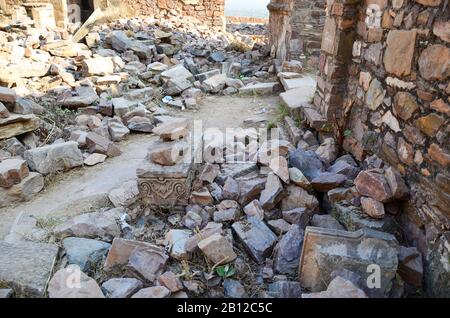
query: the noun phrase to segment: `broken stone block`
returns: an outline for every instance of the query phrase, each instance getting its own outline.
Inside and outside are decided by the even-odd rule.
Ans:
[[[0,162],[0,187],[8,188],[16,184],[20,183],[23,179],[29,175],[29,170],[27,165],[25,161],[21,159],[7,159]]]
[[[49,298],[105,298],[100,287],[95,280],[91,278],[82,272],[77,265],[70,265],[67,267],[61,269],[54,274],[48,285],[48,292]],[[81,278],[75,287],[73,280],[74,274]]]
[[[133,180],[125,182],[118,188],[112,190],[108,195],[108,197],[115,207],[125,207],[129,206],[135,202],[139,196],[139,192],[136,180]]]
[[[25,115],[11,113],[9,117],[5,118],[0,118],[0,140],[6,139],[24,134],[35,130],[39,128],[41,120],[33,114]]]
[[[422,254],[414,247],[406,247],[400,246],[398,255],[399,261],[399,265],[398,272],[404,281],[409,284],[416,287],[421,287],[423,278],[423,271]]]
[[[422,77],[427,80],[437,80],[439,81],[447,79],[450,75],[450,65],[448,62],[450,58],[450,49],[444,45],[438,44],[433,44],[435,45],[430,45],[423,50],[419,58],[418,65],[419,63],[419,71]]]
[[[81,152],[78,148],[78,144],[73,141],[59,143],[50,145],[28,150],[24,153],[24,157],[32,171],[37,171],[42,174],[46,174],[59,171],[62,171],[79,166],[83,165],[83,157]]]
[[[214,222],[218,222],[218,223],[238,220],[240,216],[240,212],[238,209],[234,208],[228,208],[230,209],[221,210],[214,212],[213,218]]]
[[[96,133],[90,132],[86,137],[86,144],[90,153],[98,153],[106,155],[109,157],[113,157],[121,155],[121,150],[110,140]]]
[[[53,232],[58,238],[62,239],[68,237],[79,237],[95,239],[98,238],[106,241],[110,241],[115,237],[120,236],[121,232],[119,226],[117,225],[116,218],[118,215],[116,211],[112,210],[105,212],[95,212],[78,215],[59,225],[54,228]]]
[[[172,142],[156,142],[152,144],[149,148],[146,158],[152,162],[164,166],[173,166],[177,164],[185,155],[188,145],[183,142],[176,141]]]
[[[277,82],[269,82],[267,83],[251,83],[246,86],[239,89],[239,93],[243,95],[255,95],[253,94],[262,95],[270,95],[277,91],[278,86],[279,88],[279,83]]]
[[[263,209],[271,209],[275,207],[275,206],[282,198],[283,187],[277,175],[271,173],[268,175],[264,190],[261,193],[259,200]]]
[[[338,150],[335,140],[332,138],[326,138],[324,141],[315,152],[319,157],[323,159],[323,161],[327,163],[328,164],[332,162],[337,158]]]
[[[207,79],[202,83],[202,87],[204,91],[211,93],[217,93],[224,89],[226,83],[227,77],[225,74],[217,74]]]
[[[183,289],[183,286],[180,280],[173,272],[169,271],[168,271],[158,277],[158,283],[163,286],[170,290],[171,293],[175,293]]]
[[[222,195],[223,199],[232,200],[236,201],[239,197],[240,193],[240,188],[239,184],[236,180],[229,176],[226,180],[222,190],[223,190]]]
[[[140,280],[133,278],[112,278],[103,283],[101,287],[107,298],[129,298],[139,290],[143,288],[143,284]]]
[[[356,177],[359,171],[357,167],[349,163],[344,160],[339,160],[341,161],[336,161],[327,171],[332,173],[344,175],[348,178],[353,179]]]
[[[305,151],[301,149],[298,149],[289,154],[289,165],[298,169],[310,180],[318,176],[324,171],[323,164],[319,156],[315,153],[311,151]]]
[[[409,190],[404,181],[402,177],[398,171],[391,167],[390,167],[385,170],[385,177],[393,195],[393,198],[396,199],[402,200],[407,198],[409,194]]]
[[[283,280],[285,281],[278,281],[268,285],[268,294],[270,297],[277,298],[300,298],[302,293],[302,287],[300,283],[295,281],[289,281]]]
[[[277,273],[293,275],[297,273],[301,250],[303,242],[303,231],[297,224],[292,224],[286,233],[276,245],[274,251],[274,269]]]
[[[312,217],[311,224],[312,226],[316,227],[332,229],[339,230],[345,230],[345,229],[333,216],[329,215],[320,215],[316,214]]]
[[[187,70],[182,64],[179,64],[161,73],[161,80],[166,81],[173,78],[182,78],[190,80],[193,80],[193,76],[192,73]]]
[[[192,252],[196,250],[199,241],[200,241],[208,237],[217,233],[222,234],[222,229],[223,225],[221,223],[209,222],[200,232],[186,239],[186,243],[183,248],[188,252]],[[171,231],[175,231],[177,230],[173,230]]]
[[[272,159],[271,158],[269,166],[270,168],[284,183],[289,184],[289,177],[288,164],[286,158],[281,156],[276,157]]]
[[[85,107],[99,102],[100,99],[95,89],[89,86],[79,86],[75,88],[74,95],[70,96],[63,96],[58,99],[62,106],[72,108]]]
[[[199,242],[198,246],[208,259],[215,265],[225,264],[231,262],[235,260],[237,256],[233,250],[233,246],[225,237],[217,233]]]
[[[365,280],[369,282],[375,266],[380,269],[380,287],[371,289],[371,293],[380,297],[388,295],[392,285],[392,281],[395,277],[398,264],[397,253],[398,243],[393,235],[369,229],[363,229],[353,232],[348,232],[336,230],[312,227],[307,227],[305,231],[304,241],[300,260],[299,275],[300,282],[302,286],[309,289],[314,292],[324,291],[332,280],[331,273],[337,269],[344,268],[358,274]]]
[[[127,127],[132,131],[139,132],[148,133],[152,132],[154,128],[154,124],[153,123],[149,118],[140,116],[134,116],[127,121]]]
[[[153,282],[163,273],[166,263],[169,258],[164,252],[163,250],[155,246],[151,248],[145,247],[137,247],[131,252],[127,266],[127,270],[138,276],[137,278],[145,279],[146,281]]]
[[[384,175],[375,172],[367,171],[361,171],[358,175],[354,182],[356,186],[357,191],[362,195],[369,197],[381,202],[388,202],[392,197],[392,193]]]
[[[236,280],[229,279],[225,279],[223,283],[224,292],[226,297],[229,298],[244,298],[248,297],[246,292],[244,288],[240,282]]]
[[[240,194],[238,202],[243,206],[254,200],[258,198],[265,187],[266,178],[255,177],[255,178],[242,179],[238,181],[240,190]]]
[[[169,248],[171,257],[180,260],[188,260],[192,257],[190,253],[197,247],[197,242],[195,242],[195,246],[191,249],[188,249],[188,243],[192,236],[192,232],[188,230],[180,230],[172,229],[166,234],[165,239]]]
[[[357,287],[354,283],[339,276],[338,276],[332,280],[325,291],[316,293],[302,294],[302,298],[368,298],[364,291]]]
[[[382,219],[385,214],[384,204],[371,198],[363,197],[361,199],[361,205],[363,212],[370,216],[371,217],[377,219]]]
[[[83,60],[82,65],[82,71],[85,77],[86,76],[95,76],[93,75],[103,76],[111,74],[114,72],[114,65],[111,58],[107,57],[103,57],[99,56],[99,57],[92,58]]]
[[[181,118],[175,118],[163,123],[154,128],[152,132],[159,136],[162,141],[173,141],[184,138],[188,135],[189,131],[189,123],[187,119]]]
[[[214,201],[210,193],[207,188],[203,188],[198,191],[192,191],[190,199],[191,203],[196,204],[203,206],[213,205]]]
[[[143,248],[160,250],[160,248],[146,242],[131,240],[123,239],[119,237],[115,237],[104,264],[104,270],[107,271],[126,265],[127,265],[131,254],[137,248]]]
[[[52,272],[54,263],[58,253],[59,247],[53,244],[29,242],[31,241],[13,243],[13,244],[2,241],[0,241],[0,284],[5,287],[8,286],[13,289],[16,295],[28,297],[43,297],[44,295],[47,282]]]
[[[289,178],[292,183],[305,189],[306,190],[312,190],[312,187],[309,181],[303,174],[300,170],[294,167],[290,168],[289,169]]]
[[[5,87],[0,87],[0,102],[14,103],[17,99],[17,96],[15,90]]]
[[[281,201],[282,210],[284,211],[288,210],[292,210],[296,208],[306,208],[311,211],[315,211],[319,208],[319,203],[315,196],[308,194],[308,192],[302,188],[295,185],[290,185],[286,188],[287,196]]]
[[[304,229],[309,223],[312,214],[308,209],[304,208],[297,208],[290,210],[282,211],[282,215],[283,219],[292,224],[295,224],[299,225],[301,229]]]
[[[289,230],[291,226],[288,222],[283,219],[278,219],[274,220],[269,220],[267,223],[269,227],[272,231],[278,235],[281,235],[289,231]]]
[[[220,168],[219,165],[215,164],[206,163],[202,171],[199,176],[199,180],[209,183],[213,183],[215,179],[220,172]]]
[[[243,208],[244,212],[247,216],[250,216],[255,217],[262,220],[264,219],[264,211],[261,205],[259,200],[253,200]]]
[[[180,95],[182,92],[192,87],[192,83],[188,80],[184,78],[171,78],[165,82],[163,86],[163,90],[165,95],[174,96]]]
[[[130,131],[122,122],[119,118],[113,118],[108,120],[108,130],[111,137],[112,141],[119,141],[123,140],[129,135]]]
[[[246,220],[233,223],[232,227],[238,237],[243,244],[246,250],[255,261],[260,264],[264,262],[266,258],[270,256],[277,239],[276,235],[264,224],[264,222],[254,217],[247,217]]]
[[[91,166],[101,163],[105,161],[107,157],[106,155],[95,153],[91,154],[84,160],[84,165]]]
[[[0,118],[6,118],[10,116],[10,112],[8,110],[4,105],[4,104],[0,102]]]
[[[135,294],[130,298],[166,298],[170,296],[170,290],[163,286],[153,286],[155,287],[150,287],[139,290],[136,294]]]
[[[27,201],[31,199],[34,195],[38,193],[43,189],[44,185],[44,179],[42,175],[36,172],[30,172],[28,176],[23,179],[20,183],[13,186],[9,188],[0,188],[0,207],[4,207],[16,202]]]
[[[62,243],[65,250],[68,261],[68,264],[74,264],[80,267],[81,271],[85,272],[96,266],[102,259],[107,253],[111,245],[111,244],[96,240],[83,238],[71,237],[63,239]]]
[[[314,178],[311,182],[311,184],[314,189],[315,190],[319,192],[327,192],[333,189],[338,187],[342,184],[347,180],[347,177],[343,175],[329,172],[323,172],[318,176]]]

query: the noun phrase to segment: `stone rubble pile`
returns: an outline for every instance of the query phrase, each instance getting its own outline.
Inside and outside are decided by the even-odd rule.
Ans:
[[[227,148],[238,149],[235,140],[231,145],[216,146],[214,161],[197,166],[183,160],[183,156],[193,156],[185,145],[190,135],[188,120],[174,119],[157,126],[154,130],[160,137],[150,149],[137,173],[139,179],[112,192],[110,198],[116,208],[74,216],[52,228],[51,240],[61,241],[63,256],[48,285],[48,297],[124,297],[143,298],[178,297],[401,297],[415,291],[422,286],[423,273],[422,256],[415,248],[407,247],[395,220],[402,200],[408,199],[408,189],[398,172],[375,156],[368,158],[359,166],[350,155],[341,155],[333,139],[297,127],[295,142],[290,139],[276,139],[262,140],[254,152],[242,147],[242,156],[256,160],[226,162]],[[11,267],[0,267],[0,281],[14,288],[15,292],[31,290],[33,296],[41,296],[41,288],[30,289],[31,282],[11,279]],[[78,267],[83,271],[80,289],[70,289],[63,282]],[[380,267],[379,287],[373,289],[369,284],[373,270],[372,266]],[[185,186],[189,192],[178,191],[175,180]],[[19,264],[24,255],[16,255],[12,261]],[[151,207],[142,201],[149,198],[156,207]],[[26,173],[17,168],[15,176]],[[202,150],[211,150],[206,142]],[[37,244],[21,240],[19,244]],[[187,177],[193,171],[194,178]]]
[[[88,34],[80,41],[74,25],[69,25],[68,30],[50,26],[46,29],[33,27],[33,21],[27,17],[0,23],[0,168],[3,178],[8,178],[0,186],[0,208],[29,198],[43,189],[43,176],[85,165],[91,166],[104,162],[106,158],[120,156],[121,150],[117,143],[127,138],[130,133],[152,133],[154,128],[169,112],[187,108],[198,108],[204,94],[236,94],[273,93],[279,89],[279,83],[270,79],[275,74],[263,42],[256,43],[251,36],[239,33],[238,29],[228,32],[209,28],[190,17],[182,18],[167,11],[167,14],[143,18],[119,19],[110,23],[97,23],[92,28],[80,29]],[[16,168],[8,159],[25,160],[31,173],[15,176]],[[257,31],[260,27],[251,28]]]

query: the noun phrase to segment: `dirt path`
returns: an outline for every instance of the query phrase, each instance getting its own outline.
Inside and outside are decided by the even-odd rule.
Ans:
[[[109,158],[103,163],[93,167],[86,167],[75,169],[60,175],[40,193],[28,202],[21,203],[16,206],[0,209],[0,239],[4,238],[8,233],[17,216],[22,213],[31,214],[37,217],[45,217],[50,216],[57,217],[78,214],[107,206],[109,202],[107,195],[112,189],[116,188],[126,181],[135,178],[135,171],[141,160],[145,157],[148,144],[156,137],[149,135],[132,135],[125,141],[120,143],[119,146],[123,152],[121,156],[113,158]],[[260,117],[271,118],[278,103],[278,96],[261,97],[213,96],[207,96],[197,111],[172,112],[196,120],[203,120],[203,128],[216,127],[223,129],[241,126],[245,119],[256,116]]]

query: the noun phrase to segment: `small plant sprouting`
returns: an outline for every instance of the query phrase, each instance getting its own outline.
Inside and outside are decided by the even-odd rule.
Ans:
[[[216,268],[216,271],[217,275],[223,278],[228,278],[234,275],[235,273],[235,269],[233,266],[233,265],[228,264],[226,265],[220,266]]]
[[[352,135],[352,131],[350,129],[346,129],[348,130],[345,130],[343,135],[345,136],[343,137],[350,137]]]

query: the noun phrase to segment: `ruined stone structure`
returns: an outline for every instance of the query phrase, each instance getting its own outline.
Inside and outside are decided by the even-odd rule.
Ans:
[[[191,16],[210,26],[221,27],[225,27],[224,6],[224,0],[138,0],[136,1],[126,0],[119,3],[127,6],[138,15],[146,15],[150,14],[163,13],[170,10],[175,10],[184,16]],[[71,0],[67,1],[61,0],[6,0],[6,5],[9,7],[16,4],[33,3],[39,2],[52,3],[55,11],[55,17],[57,21],[63,21],[66,17],[68,13],[67,4],[78,4],[81,9],[81,15],[84,20],[98,7],[113,5],[115,0],[106,0],[84,1]],[[58,23],[59,26],[64,26],[63,23]]]
[[[368,0],[362,1],[328,0],[320,61],[320,73],[314,103],[315,108],[327,121],[323,131],[333,132],[342,140],[344,149],[352,153],[359,161],[375,153],[401,172],[413,190],[412,198],[405,202],[398,220],[405,232],[409,243],[417,247],[425,255],[427,292],[431,295],[449,295],[449,290],[450,188],[449,96],[450,92],[450,9],[447,1],[435,0],[417,0],[413,1],[393,0]]]

